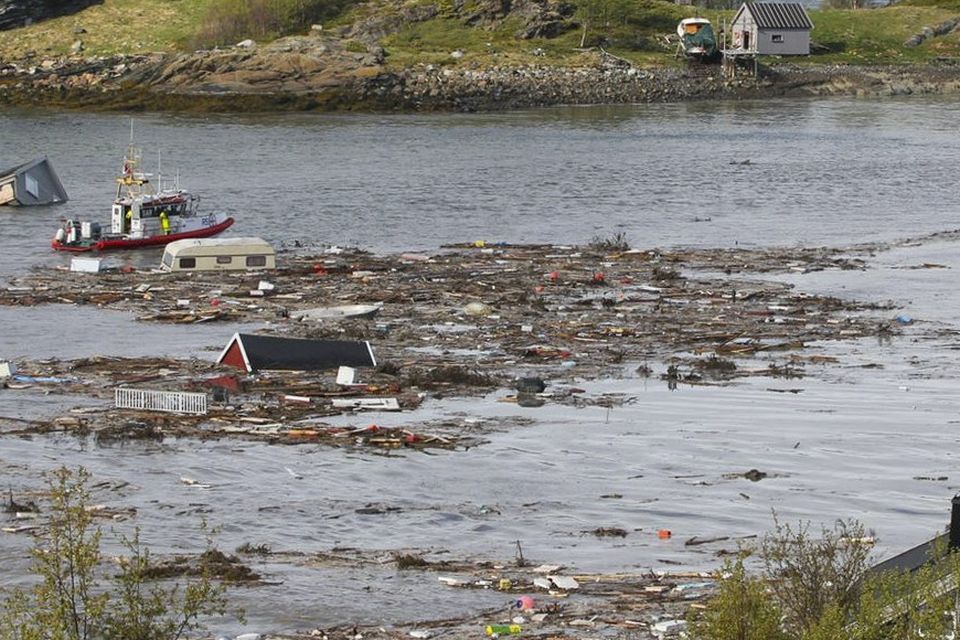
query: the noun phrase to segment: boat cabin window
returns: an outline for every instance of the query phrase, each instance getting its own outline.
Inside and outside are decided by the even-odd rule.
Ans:
[[[179,267],[182,269],[192,269],[196,267],[196,258],[189,257],[191,258],[179,258]]]
[[[246,257],[246,267],[261,267],[266,266],[266,256],[260,255],[250,256]]]
[[[232,256],[217,256],[216,259],[217,264],[230,264],[232,261]]]

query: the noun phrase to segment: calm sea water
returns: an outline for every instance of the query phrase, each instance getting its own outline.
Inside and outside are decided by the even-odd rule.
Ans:
[[[622,232],[637,246],[831,244],[887,238],[960,225],[960,216],[952,207],[960,148],[954,145],[960,105],[949,99],[915,100],[673,104],[609,108],[575,108],[488,115],[339,116],[322,115],[240,116],[139,115],[132,124],[149,170],[159,163],[165,176],[180,175],[183,186],[203,196],[205,208],[223,210],[238,216],[233,235],[260,235],[274,242],[295,240],[355,245],[384,250],[431,248],[447,242],[476,240],[574,243]],[[0,113],[0,167],[48,154],[73,200],[65,205],[43,209],[0,211],[0,274],[59,260],[46,247],[61,217],[107,220],[121,158],[131,134],[129,116],[30,111]]]
[[[534,418],[534,424],[491,435],[489,443],[467,451],[387,456],[312,447],[274,447],[248,443],[179,441],[100,448],[68,437],[0,440],[0,486],[20,491],[40,487],[39,473],[61,464],[85,464],[99,480],[130,481],[124,492],[100,496],[107,504],[136,506],[147,542],[159,552],[201,548],[200,517],[222,526],[221,545],[228,550],[244,542],[307,552],[349,546],[379,553],[401,548],[447,550],[451,557],[510,560],[518,539],[532,560],[571,565],[582,571],[638,571],[645,568],[714,568],[716,547],[684,547],[689,536],[754,536],[770,529],[772,509],[788,521],[855,517],[877,533],[879,558],[923,541],[947,523],[950,496],[960,487],[956,456],[957,372],[953,331],[958,311],[953,274],[960,266],[956,244],[942,241],[879,254],[866,272],[827,272],[789,278],[798,288],[873,301],[893,301],[919,320],[901,340],[813,347],[840,360],[801,380],[748,380],[726,388],[679,388],[638,377],[626,366],[620,379],[583,383],[590,393],[624,393],[635,400],[621,409],[520,409],[489,398],[431,400],[415,413],[361,418],[420,428],[432,418]],[[559,109],[490,115],[136,116],[133,129],[149,166],[159,156],[163,171],[203,197],[203,205],[238,217],[231,235],[260,235],[274,242],[349,244],[380,251],[436,248],[443,243],[475,240],[574,243],[623,232],[634,247],[831,245],[898,239],[960,226],[956,197],[960,105],[950,99],[838,100]],[[60,207],[0,210],[0,278],[67,262],[48,247],[60,218],[107,218],[117,168],[131,131],[128,116],[60,112],[0,111],[0,167],[48,154],[72,199]],[[248,611],[250,631],[306,629],[351,620],[369,622],[440,617],[499,602],[499,596],[441,588],[434,577],[382,568],[323,569],[267,563],[256,567],[280,585],[235,592]],[[0,308],[0,358],[77,357],[92,354],[212,357],[235,327],[143,327],[124,314],[68,307]],[[0,391],[0,415],[53,416],[79,401],[28,391]],[[0,536],[0,582],[21,580],[27,537]],[[585,533],[598,527],[622,527],[631,533],[624,539],[598,539]],[[771,475],[758,483],[731,477],[753,467]],[[356,513],[370,503],[399,509],[380,516]],[[140,252],[129,258],[144,265],[159,260],[159,252]],[[65,327],[81,338],[65,347],[58,339]],[[183,485],[181,475],[212,485],[206,490]],[[928,261],[948,269],[903,269]],[[675,531],[669,542],[654,535],[660,527]]]

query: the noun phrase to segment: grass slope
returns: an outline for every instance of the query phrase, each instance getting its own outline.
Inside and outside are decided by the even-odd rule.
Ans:
[[[902,43],[926,27],[931,27],[960,14],[959,10],[926,6],[906,6],[900,5],[881,9],[852,11],[846,10],[824,10],[811,12],[811,20],[816,24],[811,36],[814,41],[830,48],[833,52],[828,54],[813,56],[809,61],[861,63],[878,62],[883,63],[924,61],[940,56],[953,57],[960,56],[960,35],[954,33],[928,40],[916,48],[905,48]]]
[[[106,0],[80,13],[9,31],[0,31],[0,59],[19,59],[31,51],[42,57],[68,54],[72,43],[81,38],[88,55],[182,51],[195,41],[209,9],[217,0]],[[498,24],[479,28],[467,26],[447,8],[449,2],[439,2],[443,10],[436,19],[410,25],[383,39],[389,65],[402,68],[420,63],[481,67],[535,62],[576,66],[593,58],[579,50],[581,34],[579,28],[552,39],[519,40],[515,35],[522,26],[520,18],[510,17]],[[930,39],[914,49],[902,45],[913,34],[960,14],[958,7],[921,6],[917,4],[869,10],[818,10],[810,12],[815,27],[811,38],[830,52],[790,59],[799,63],[879,63],[924,61],[937,57],[960,57],[960,33]],[[603,42],[606,49],[641,66],[677,65],[672,46],[666,41],[678,19],[693,14],[695,10],[663,0],[640,0],[633,3],[614,20],[594,25],[587,42]],[[336,19],[341,24],[372,11],[371,5],[361,5]],[[718,24],[733,17],[732,11],[700,12]]]
[[[198,28],[211,0],[104,0],[103,4],[93,6],[75,15],[66,16],[8,31],[0,31],[0,59],[19,59],[32,50],[39,56],[54,56],[68,53],[72,44],[78,39],[83,41],[86,53],[92,55],[106,55],[118,53],[140,53],[160,51],[174,51],[182,48],[190,39]],[[86,33],[77,33],[82,28]]]

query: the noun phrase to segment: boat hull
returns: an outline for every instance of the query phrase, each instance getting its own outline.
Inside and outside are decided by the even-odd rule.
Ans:
[[[231,226],[234,222],[234,218],[229,217],[218,224],[168,235],[160,235],[143,238],[104,238],[88,244],[68,244],[55,239],[50,243],[54,250],[77,253],[96,251],[104,251],[134,249],[165,245],[176,240],[208,237],[219,234]]]

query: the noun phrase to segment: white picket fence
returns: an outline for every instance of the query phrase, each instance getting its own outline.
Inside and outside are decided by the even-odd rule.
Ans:
[[[115,393],[115,403],[117,408],[154,411],[202,415],[207,413],[207,394],[184,392],[134,389],[130,388],[116,388]]]

